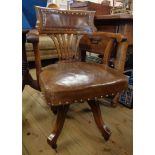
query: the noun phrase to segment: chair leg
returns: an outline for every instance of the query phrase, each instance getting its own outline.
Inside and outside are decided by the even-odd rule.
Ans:
[[[91,101],[88,101],[89,106],[90,106],[93,113],[94,119],[98,128],[100,131],[102,135],[106,141],[110,138],[111,133],[110,129],[106,126],[103,120],[101,115],[101,111],[100,108],[99,103],[94,100],[89,100]]]
[[[51,110],[54,114],[55,116],[57,113],[57,107],[51,106]]]
[[[117,106],[119,102],[119,98],[120,94],[118,92],[114,97],[111,102],[111,106],[114,107],[116,107]]]
[[[57,107],[57,118],[53,132],[51,133],[47,139],[48,144],[52,146],[53,149],[56,149],[57,148],[57,144],[56,143],[59,136],[63,127],[67,112],[69,108],[69,105],[64,105]]]

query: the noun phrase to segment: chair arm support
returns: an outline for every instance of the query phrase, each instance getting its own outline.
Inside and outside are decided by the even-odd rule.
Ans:
[[[117,70],[121,73],[123,73],[126,60],[126,55],[128,46],[128,42],[126,36],[125,38],[122,34],[118,33],[104,32],[96,32],[92,33],[92,36],[99,36],[103,37],[102,36],[111,38],[116,40],[117,44],[116,57],[114,64],[116,70]],[[105,60],[104,60],[107,65],[108,63],[108,59],[110,56],[110,50],[107,50],[107,56],[105,58]],[[106,52],[105,53],[106,55]]]
[[[128,45],[127,37],[126,39],[122,34],[118,33],[104,32],[93,32],[93,33],[88,35],[88,39],[89,37],[90,41],[93,40],[93,36],[94,38],[94,42],[97,41],[95,42],[100,42],[100,38],[98,37],[105,37],[110,38],[116,40],[117,44],[116,57],[114,64],[116,70],[117,70],[121,73],[123,73],[126,60],[126,56]],[[106,48],[104,52],[104,58],[103,62],[108,65],[108,62],[110,57],[112,45],[112,41],[111,39],[108,43]]]
[[[116,53],[117,51],[116,56],[116,58],[114,63],[115,69],[119,71],[121,73],[125,72],[124,71],[125,64],[126,60],[126,56],[128,47],[128,43],[127,39],[123,38],[125,39],[122,39],[122,42],[118,43],[117,49]]]
[[[26,38],[28,43],[32,43],[34,52],[35,59],[36,73],[37,81],[39,86],[39,76],[41,72],[41,68],[42,68],[40,56],[39,45],[39,34],[37,30],[33,30],[29,31],[29,33],[27,34],[27,38]]]

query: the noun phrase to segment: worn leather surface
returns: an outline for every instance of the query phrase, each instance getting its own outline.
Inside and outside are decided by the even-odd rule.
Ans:
[[[35,7],[37,14],[37,27],[40,33],[50,33],[56,31],[60,31],[64,33],[66,31],[67,33],[73,31],[82,33],[91,32],[95,31],[96,29],[94,26],[93,22],[95,13],[95,11],[91,11],[73,10],[62,10],[52,9],[41,7]]]
[[[114,95],[119,92],[126,88],[127,88],[127,79],[124,75],[119,73],[114,69],[108,67],[102,64],[97,64],[82,62],[71,62],[66,63],[60,62],[61,63],[51,65],[46,67],[41,73],[40,76],[40,83],[41,89],[49,105],[50,104],[55,105],[64,104],[68,104],[76,102],[81,101],[97,98],[100,98],[101,96]]]

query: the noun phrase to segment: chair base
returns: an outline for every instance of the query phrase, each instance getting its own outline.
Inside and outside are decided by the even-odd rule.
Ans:
[[[54,129],[53,131],[47,139],[47,143],[54,149],[58,148],[57,147],[57,140],[62,130],[65,120],[67,112],[69,108],[69,105],[60,105],[62,106],[57,106],[56,109],[55,108],[56,107],[51,107],[51,110],[54,112],[56,110],[57,114],[57,117]],[[110,129],[106,126],[102,118],[100,107],[98,102],[94,100],[90,100],[89,102],[88,100],[88,103],[91,108],[94,118],[96,124],[102,135],[106,141],[110,138],[111,133]]]

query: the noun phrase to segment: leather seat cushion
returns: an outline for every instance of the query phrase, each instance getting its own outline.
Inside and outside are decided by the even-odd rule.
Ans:
[[[56,105],[63,104],[68,104],[81,101],[97,98],[108,95],[114,95],[118,92],[122,91],[123,89],[127,88],[127,79],[125,75],[121,75],[114,69],[108,67],[102,64],[97,64],[82,62],[78,62],[66,63],[60,62],[62,63],[53,64],[48,66],[44,68],[40,75],[40,83],[41,89],[44,94],[48,104]]]

